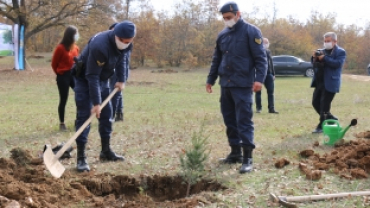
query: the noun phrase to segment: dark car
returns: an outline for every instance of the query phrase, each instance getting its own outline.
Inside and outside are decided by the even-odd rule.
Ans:
[[[314,74],[313,66],[312,66],[311,62],[304,61],[303,59],[294,56],[284,55],[280,55],[278,56],[272,56],[273,63],[276,75],[303,75],[308,77],[312,77]]]

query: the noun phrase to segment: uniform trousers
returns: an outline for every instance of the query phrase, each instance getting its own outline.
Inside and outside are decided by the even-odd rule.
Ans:
[[[76,123],[75,121],[76,132],[90,116],[93,105],[90,98],[89,87],[87,80],[83,78],[74,77],[75,81],[75,99],[77,110]],[[101,111],[99,122],[99,131],[100,137],[106,139],[110,139],[112,131],[112,125],[113,121],[112,116],[112,107],[110,101]],[[109,96],[110,90],[108,81],[100,81],[100,86],[101,96],[102,102]],[[88,136],[90,129],[90,125],[88,125],[80,135],[76,138],[76,143],[82,145],[88,142]]]
[[[252,88],[230,87],[221,87],[221,112],[227,129],[226,132],[228,140],[230,146],[248,146],[255,149],[254,138],[254,125],[252,120],[253,114],[252,108],[253,102],[253,92]]]

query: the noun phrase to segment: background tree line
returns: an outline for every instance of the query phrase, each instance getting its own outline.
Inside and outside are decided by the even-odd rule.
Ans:
[[[208,66],[211,60],[217,34],[225,26],[218,10],[219,0],[185,0],[175,5],[172,11],[154,11],[149,0],[26,0],[20,0],[20,4],[15,0],[0,0],[0,22],[9,24],[16,23],[26,24],[26,47],[28,52],[51,52],[62,37],[65,26],[70,24],[78,27],[80,34],[79,46],[83,48],[91,36],[98,32],[106,30],[114,22],[129,19],[137,25],[137,35],[134,41],[135,46],[132,56],[132,66],[144,66],[150,62],[159,67],[170,66],[182,66],[190,68]],[[308,61],[314,49],[322,48],[324,32],[333,31],[338,34],[338,44],[347,50],[346,69],[359,69],[366,68],[370,61],[370,21],[365,28],[360,28],[355,25],[345,26],[336,22],[336,17],[335,13],[323,14],[313,11],[305,23],[289,17],[285,18],[276,18],[277,9],[265,17],[257,17],[260,8],[255,8],[255,12],[250,14],[241,14],[244,19],[260,28],[264,37],[269,38],[272,55],[279,55],[284,54],[298,56]]]

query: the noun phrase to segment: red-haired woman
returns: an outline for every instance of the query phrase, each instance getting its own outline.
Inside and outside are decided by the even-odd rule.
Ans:
[[[60,101],[59,102],[58,111],[60,123],[59,128],[62,132],[67,130],[66,126],[64,122],[65,112],[65,108],[68,98],[69,91],[69,87],[74,88],[74,82],[73,78],[71,74],[71,69],[74,62],[73,58],[79,55],[79,47],[74,43],[79,39],[79,34],[77,28],[73,26],[69,26],[65,29],[63,37],[61,41],[57,46],[54,51],[51,65],[54,71],[57,76],[56,79],[59,92]]]

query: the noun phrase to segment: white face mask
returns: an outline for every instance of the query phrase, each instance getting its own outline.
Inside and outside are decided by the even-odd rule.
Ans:
[[[79,33],[76,33],[73,38],[74,38],[74,40],[76,43],[79,39]]]
[[[232,19],[228,20],[224,20],[225,27],[226,26],[228,27],[231,28],[236,24],[236,20],[235,19]]]
[[[131,43],[126,44],[120,41],[118,37],[116,35],[115,37],[115,41],[116,45],[119,50],[123,50],[127,48],[130,44]]]
[[[263,44],[264,48],[267,49],[269,48],[269,43],[265,44]]]
[[[328,50],[332,49],[333,47],[333,46],[332,42],[324,42],[324,48]]]

